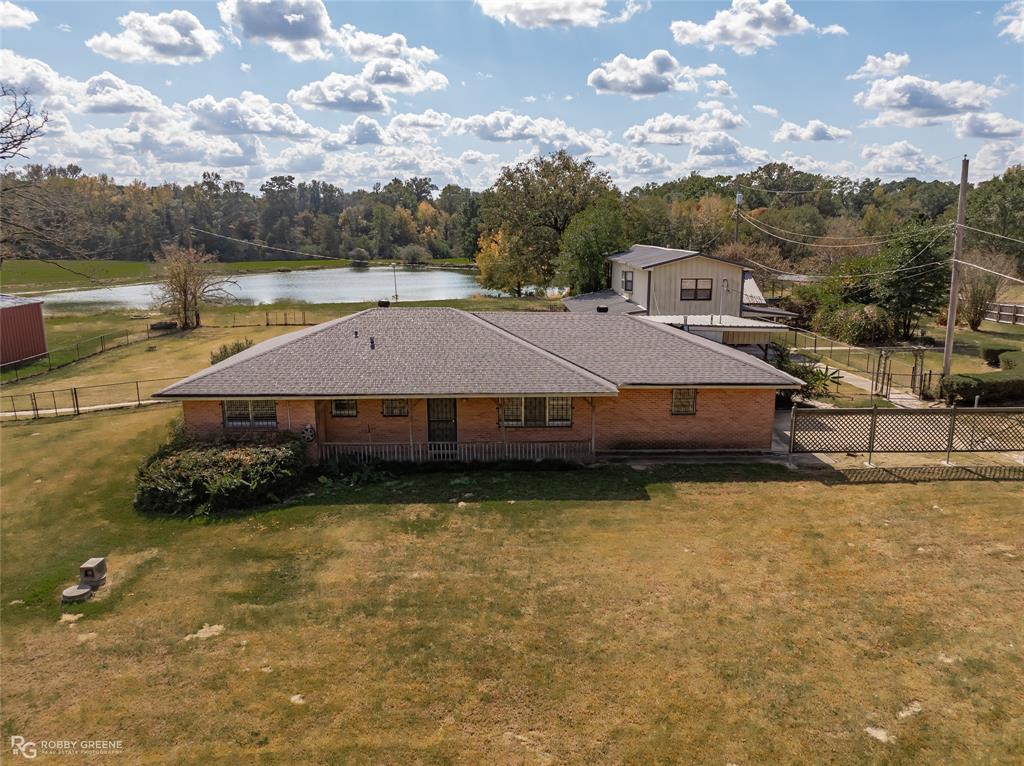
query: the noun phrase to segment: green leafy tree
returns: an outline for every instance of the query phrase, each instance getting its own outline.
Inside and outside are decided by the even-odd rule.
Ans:
[[[620,200],[614,195],[609,194],[604,196],[581,212],[574,216],[561,239],[561,252],[559,260],[559,273],[562,282],[577,294],[599,290],[605,287],[606,256],[625,249],[628,245],[624,218]]]
[[[509,263],[502,271],[509,274],[509,283],[544,286],[550,284],[555,274],[561,238],[573,217],[611,189],[611,180],[607,173],[597,170],[591,160],[577,160],[565,151],[559,151],[548,156],[536,158],[503,169],[498,178],[482,199],[481,208],[484,235],[489,238],[502,231]]]
[[[922,317],[935,313],[948,298],[949,268],[946,263],[929,266],[925,265],[948,257],[951,237],[941,236],[936,238],[935,233],[918,225],[911,225],[898,231],[903,237],[886,245],[881,249],[877,260],[881,273],[873,277],[871,284],[873,301],[888,313],[900,337],[908,340],[917,328]]]
[[[1008,168],[1003,175],[981,183],[968,195],[967,225],[1015,239],[1024,241],[1024,164]],[[972,246],[985,248],[1009,254],[1016,259],[1018,270],[1024,273],[1024,245],[1011,241],[967,230],[965,234],[967,243]]]

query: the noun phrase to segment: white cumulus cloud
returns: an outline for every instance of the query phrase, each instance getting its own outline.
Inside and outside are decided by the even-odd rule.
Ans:
[[[976,137],[981,138],[1012,138],[1024,136],[1024,123],[1008,116],[997,112],[975,113],[964,115],[956,119],[954,123],[955,134],[960,138]]]
[[[681,45],[698,45],[712,50],[719,46],[732,48],[738,55],[752,55],[760,49],[776,46],[778,37],[800,34],[816,29],[823,34],[845,34],[845,30],[837,25],[830,25],[820,29],[804,17],[796,13],[785,0],[733,0],[730,8],[717,11],[712,19],[704,24],[688,20],[673,21],[671,31],[676,42]]]
[[[295,61],[304,61],[329,58],[331,54],[329,47],[335,44],[338,38],[322,0],[219,0],[218,9],[221,19],[228,29],[245,39],[265,42],[273,49],[288,56]]]
[[[744,117],[721,106],[717,106],[694,117],[687,115],[674,115],[665,113],[628,128],[624,133],[624,138],[632,144],[689,144],[700,140],[701,136],[711,133],[718,133],[743,127],[748,124]]]
[[[887,145],[877,144],[870,144],[864,147],[860,155],[865,162],[861,171],[868,176],[897,177],[901,178],[910,176],[935,178],[946,173],[941,159],[933,155],[929,155],[908,141],[902,140]]]
[[[141,12],[131,12],[117,19],[124,30],[115,36],[105,32],[88,39],[85,44],[95,52],[108,58],[134,63],[158,63],[174,65],[195,63],[209,59],[222,49],[218,33],[205,28],[193,14],[182,9],[153,15]]]
[[[300,118],[289,105],[271,102],[266,96],[249,91],[244,91],[239,98],[231,97],[219,100],[209,95],[190,101],[187,105],[193,116],[193,126],[197,129],[213,134],[231,135],[250,134],[285,137],[302,138],[316,135],[318,130]]]
[[[485,15],[498,21],[529,29],[553,26],[573,26],[594,27],[604,23],[618,23],[626,21],[637,13],[650,8],[650,0],[626,0],[617,14],[608,13],[609,0],[474,0],[476,4]]]
[[[773,141],[777,143],[788,141],[834,141],[849,138],[853,133],[849,130],[829,125],[820,120],[812,119],[804,126],[789,122],[784,122],[773,136]]]
[[[495,142],[530,141],[543,153],[563,149],[575,154],[605,154],[609,143],[599,131],[585,132],[570,126],[560,119],[537,118],[504,110],[498,110],[485,115],[481,114],[452,119],[448,132],[458,135],[473,135],[482,140]]]
[[[389,108],[389,101],[380,88],[365,81],[361,76],[331,73],[322,79],[289,91],[288,100],[292,103],[307,109],[326,109],[355,112],[387,112]]]
[[[777,117],[779,113],[777,109],[764,105],[756,104],[752,107],[754,111],[763,114],[773,117]]]
[[[880,56],[868,55],[865,61],[857,71],[847,76],[847,80],[871,80],[895,76],[909,65],[911,59],[908,53],[898,54],[891,52],[887,52]]]
[[[670,91],[696,91],[698,84],[698,79],[724,75],[726,71],[716,64],[695,68],[680,65],[676,58],[666,51],[660,49],[652,51],[644,58],[638,59],[619,54],[590,73],[587,82],[596,92],[627,95],[633,98],[644,98]]]
[[[933,125],[957,115],[986,110],[994,98],[1003,95],[1003,91],[996,87],[969,81],[954,80],[947,82],[934,81],[911,75],[902,75],[891,79],[881,79],[872,81],[866,90],[855,95],[853,102],[864,108],[877,110],[879,114],[870,124],[878,126],[891,125],[914,127]]]
[[[23,28],[28,29],[33,24],[38,21],[38,17],[33,11],[23,8],[8,0],[3,0],[0,4],[0,28]]]
[[[1019,43],[1024,43],[1024,0],[1014,0],[1002,6],[996,18],[997,23],[1003,26],[999,33],[1000,37],[1007,36]]]

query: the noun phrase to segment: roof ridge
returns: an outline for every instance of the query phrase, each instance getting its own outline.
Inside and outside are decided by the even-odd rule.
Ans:
[[[270,338],[256,345],[184,378],[161,390],[158,395],[166,392],[183,384],[198,380],[214,372],[219,372],[233,367],[241,363],[251,361],[296,342],[318,334],[355,318],[372,310],[368,308],[345,316],[339,317],[317,325]]]
[[[803,385],[803,381],[773,366],[746,353],[695,334],[681,330],[672,326],[652,321],[642,316],[625,314],[621,316],[634,320],[641,321],[646,325],[682,338],[687,341],[692,342],[722,356],[728,357],[745,365],[761,371],[770,371],[789,378]]]
[[[461,312],[473,318],[477,321],[485,325],[493,331],[510,339],[520,345],[549,358],[564,367],[574,372],[581,373],[597,382],[607,386],[616,393],[619,389],[618,385],[591,370],[569,360],[554,352],[539,346],[514,333],[487,320],[481,315],[489,312]],[[491,313],[527,313],[525,312],[500,312],[490,312]]]

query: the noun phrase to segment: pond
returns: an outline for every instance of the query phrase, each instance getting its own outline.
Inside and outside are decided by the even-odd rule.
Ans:
[[[479,285],[473,272],[423,268],[399,268],[395,272],[386,267],[354,268],[350,267],[282,272],[272,272],[235,276],[228,289],[240,302],[257,305],[286,301],[301,301],[313,304],[370,301],[394,298],[396,282],[399,300],[406,301],[441,300],[466,297],[485,292]],[[40,296],[47,307],[65,309],[78,308],[96,310],[119,309],[151,309],[159,289],[156,284],[131,284],[94,289],[53,292]]]

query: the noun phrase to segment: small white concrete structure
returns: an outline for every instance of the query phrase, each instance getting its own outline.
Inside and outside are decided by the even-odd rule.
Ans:
[[[102,557],[94,557],[89,559],[80,566],[79,581],[77,585],[70,586],[62,592],[62,601],[66,603],[78,602],[87,600],[92,597],[93,592],[105,584],[107,576],[107,566],[106,559]]]

